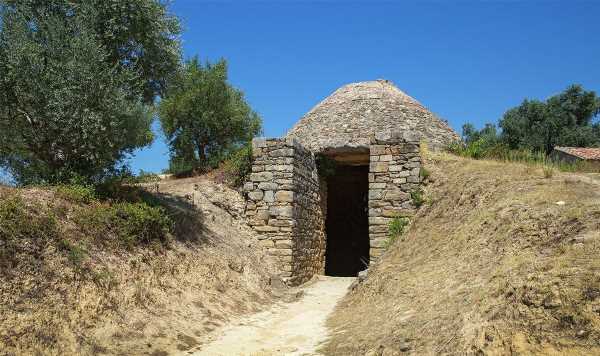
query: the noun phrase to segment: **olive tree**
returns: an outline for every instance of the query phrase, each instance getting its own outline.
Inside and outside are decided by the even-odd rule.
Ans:
[[[170,146],[171,160],[171,171],[177,171],[204,168],[212,161],[218,160],[229,151],[240,147],[261,131],[261,119],[250,107],[246,101],[242,92],[227,82],[227,64],[225,60],[202,65],[196,57],[187,62],[175,83],[173,83],[160,103],[159,114],[163,130]]]

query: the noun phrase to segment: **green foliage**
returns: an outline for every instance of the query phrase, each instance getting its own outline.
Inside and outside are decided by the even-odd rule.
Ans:
[[[316,164],[318,173],[321,178],[326,178],[335,175],[337,168],[337,162],[333,159],[328,156],[319,153],[316,157]]]
[[[59,230],[55,215],[44,211],[38,207],[28,208],[20,197],[16,196],[10,196],[0,199],[0,270],[11,267],[14,262],[15,256],[27,246],[23,244],[23,240],[31,239],[34,240],[46,240],[58,238]],[[30,212],[33,209],[40,210],[36,213]]]
[[[425,199],[423,191],[419,188],[412,191],[410,194],[413,204],[418,208],[424,204],[426,200]]]
[[[429,178],[431,174],[429,170],[427,168],[423,167],[421,167],[420,170],[420,177],[424,180],[428,179]]]
[[[524,149],[543,152],[549,154],[555,146],[574,146],[587,147],[600,145],[600,124],[595,120],[600,111],[600,100],[593,91],[586,91],[579,85],[572,85],[563,92],[550,98],[544,102],[536,100],[525,100],[521,105],[506,112],[498,124],[502,129],[501,139],[511,149]]]
[[[58,245],[60,249],[67,252],[67,257],[74,267],[81,270],[84,260],[88,257],[88,253],[86,249],[65,239],[61,239]]]
[[[92,186],[86,185],[76,185],[72,184],[70,185],[60,185],[56,187],[56,191],[59,197],[77,203],[88,204],[97,199],[95,190]]]
[[[7,168],[19,184],[70,182],[73,177],[81,177],[88,181],[97,181],[114,171],[114,167],[136,149],[150,143],[153,137],[150,128],[152,115],[147,103],[151,103],[155,95],[162,91],[171,74],[177,69],[179,59],[178,20],[167,13],[164,3],[152,0],[137,0],[125,2],[113,0],[71,1],[63,0],[43,1],[31,0],[17,1],[5,0],[0,7],[0,166]]]
[[[146,183],[159,182],[161,179],[159,175],[155,173],[145,171],[141,169],[137,175],[130,174],[132,175],[126,175],[122,177],[122,183],[127,184],[142,184]]]
[[[158,0],[50,0],[46,1],[34,0],[2,0],[3,6],[6,12],[21,12],[31,24],[38,26],[40,21],[48,17],[54,17],[60,20],[70,21],[75,19],[82,24],[86,32],[92,34],[98,46],[103,48],[102,59],[111,67],[117,66],[119,70],[132,73],[127,89],[135,96],[141,95],[145,102],[151,104],[157,96],[163,94],[169,81],[180,67],[181,45],[179,37],[182,31],[179,19],[168,10],[168,1]],[[42,27],[37,27],[43,38],[46,29]],[[80,35],[81,28],[72,34]]]
[[[173,226],[172,221],[162,207],[152,206],[146,203],[119,202],[111,204],[105,203],[93,205],[86,209],[81,210],[76,217],[76,221],[83,231],[98,241],[110,244],[110,238],[114,236],[120,245],[130,248],[141,243],[147,244],[156,242],[164,244],[168,243]]]
[[[159,112],[163,130],[169,144],[171,157],[169,170],[173,173],[179,173],[188,170],[205,169],[215,164],[215,159],[220,160],[233,150],[250,140],[261,131],[261,119],[250,107],[246,101],[242,92],[227,82],[227,65],[225,60],[202,65],[196,57],[186,63],[184,70],[173,83],[160,103]]]
[[[251,144],[247,144],[230,155],[229,159],[225,160],[224,167],[225,180],[234,187],[240,187],[244,183],[251,172],[252,164],[253,161],[252,148]]]
[[[408,218],[404,217],[394,217],[390,222],[388,226],[388,239],[385,247],[388,248],[404,234],[406,228],[410,222]]]
[[[511,149],[505,144],[501,143],[482,149],[476,149],[472,147],[478,143],[469,144],[459,143],[453,143],[446,149],[451,153],[465,157],[477,159],[490,159],[507,162],[519,162],[531,165],[540,165],[544,170],[544,176],[547,178],[551,177],[553,173],[547,173],[546,170],[554,169],[565,172],[591,172],[600,173],[600,167],[591,162],[583,161],[570,162],[558,161],[553,161],[543,152],[526,149]]]

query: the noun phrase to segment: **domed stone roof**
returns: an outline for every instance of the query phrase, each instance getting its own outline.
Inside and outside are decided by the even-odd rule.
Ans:
[[[289,132],[287,137],[294,138],[307,148],[315,152],[320,152],[330,149],[336,149],[368,147],[373,136],[378,133],[388,131],[399,131],[408,133],[428,142],[433,149],[438,149],[459,138],[456,132],[417,101],[400,90],[386,79],[348,84],[340,88],[316,106],[301,119]]]

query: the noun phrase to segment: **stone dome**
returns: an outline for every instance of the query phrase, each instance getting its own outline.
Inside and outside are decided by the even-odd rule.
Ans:
[[[417,101],[400,90],[388,80],[377,80],[348,84],[338,89],[331,95],[318,104],[300,120],[296,124],[289,132],[287,137],[295,139],[307,148],[315,152],[348,148],[365,148],[369,146],[374,135],[386,131],[398,131],[407,133],[427,142],[431,148],[436,149],[442,148],[451,142],[461,138],[451,128]]]

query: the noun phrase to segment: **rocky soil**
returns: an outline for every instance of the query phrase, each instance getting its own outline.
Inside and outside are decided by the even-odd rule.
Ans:
[[[92,244],[87,244],[85,266],[74,266],[56,241],[22,241],[22,253],[16,266],[0,271],[0,355],[44,354],[49,355],[135,354],[162,355],[191,351],[199,348],[206,335],[238,316],[259,311],[278,298],[271,288],[272,276],[278,272],[259,246],[255,234],[246,226],[242,217],[243,199],[237,192],[203,177],[148,184],[147,189],[167,200],[176,208],[192,216],[177,238],[165,249],[142,245],[131,250],[107,250]],[[16,194],[26,200],[55,210],[63,234],[75,240],[80,233],[73,219],[74,204],[62,200],[49,190],[39,189],[17,190],[3,187],[0,198]]]

